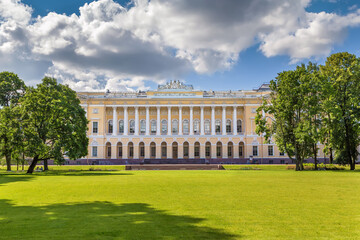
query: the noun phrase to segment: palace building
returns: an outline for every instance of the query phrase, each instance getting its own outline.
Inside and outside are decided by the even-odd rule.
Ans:
[[[269,84],[264,84],[257,89],[246,91],[242,90],[232,91],[207,91],[195,90],[192,85],[186,85],[178,81],[171,81],[164,85],[159,85],[157,90],[151,90],[143,92],[79,92],[78,96],[89,120],[88,135],[89,139],[88,156],[78,161],[78,164],[120,164],[143,163],[247,163],[252,162],[270,164],[284,164],[292,162],[284,154],[280,152],[275,144],[266,144],[263,138],[255,133],[255,121],[256,109],[260,106],[263,97],[270,93]],[[324,158],[323,152],[319,150],[320,158]]]

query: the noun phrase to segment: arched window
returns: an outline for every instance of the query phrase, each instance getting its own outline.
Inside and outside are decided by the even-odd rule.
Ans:
[[[189,143],[188,142],[184,142],[183,145],[183,154],[184,158],[188,158],[189,156]]]
[[[197,119],[195,120],[194,121],[194,134],[199,134],[200,130],[199,131],[200,125],[200,123],[198,119]]]
[[[199,158],[200,156],[200,143],[199,142],[195,142],[194,147],[194,156],[195,158]]]
[[[240,158],[244,157],[244,144],[245,143],[241,142],[239,144],[239,156]]]
[[[206,142],[205,147],[205,157],[209,159],[210,157],[211,159],[211,143],[210,142]]]
[[[122,149],[123,151],[122,144],[120,141],[117,145],[118,151],[118,158],[122,158],[123,154],[123,152]]]
[[[130,120],[130,132],[129,130],[130,134],[134,134],[135,130],[135,121],[134,120]]]
[[[167,133],[167,119],[166,121],[165,119],[161,121],[161,133],[162,135],[166,135]]]
[[[113,120],[109,120],[108,123],[108,133],[113,133]]]
[[[229,119],[227,120],[226,121],[226,133],[231,133],[232,132],[231,127],[231,120]]]
[[[156,134],[157,129],[155,128],[157,128],[156,124],[156,120],[151,120],[151,134]]]
[[[132,142],[129,142],[128,145],[128,158],[133,158],[134,156],[134,147]]]
[[[172,147],[172,157],[173,159],[177,159],[178,157],[178,143],[177,142],[173,142]]]
[[[189,134],[189,122],[186,118],[183,122],[183,134]]]
[[[119,133],[124,133],[124,122],[125,121],[121,120],[119,122]]]
[[[242,131],[242,121],[241,120],[237,120],[237,133],[241,133]]]
[[[228,152],[227,150],[228,154],[228,158],[232,158],[233,156],[233,143],[231,142],[229,142],[227,148]]]
[[[163,142],[161,145],[161,156],[162,158],[166,158],[167,156],[167,146],[166,142]]]
[[[145,146],[143,142],[140,142],[139,147],[139,156],[140,158],[144,158],[145,156]]]
[[[216,120],[215,123],[215,130],[216,134],[220,134],[221,132],[221,120]]]
[[[210,134],[211,132],[210,124],[210,120],[206,119],[208,120],[205,120],[204,125],[205,130],[205,134]]]
[[[178,134],[178,120],[174,119],[173,121],[172,119],[172,133],[174,134]]]
[[[218,158],[222,158],[222,143],[221,142],[217,142],[216,149],[216,155]]]
[[[146,122],[143,118],[141,121],[140,119],[140,134],[145,134],[146,130]]]
[[[111,149],[112,151],[111,147],[111,143],[107,142],[109,143],[106,143],[106,158],[109,159],[111,158],[112,153]]]
[[[156,156],[156,146],[155,142],[152,142],[150,145],[150,156],[151,158],[155,158]]]

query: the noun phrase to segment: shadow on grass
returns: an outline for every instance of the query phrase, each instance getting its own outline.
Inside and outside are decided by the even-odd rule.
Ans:
[[[45,206],[15,206],[9,201],[4,199],[0,201],[0,238],[11,239],[219,239],[228,240],[240,237],[229,234],[221,230],[202,226],[198,226],[204,219],[187,216],[172,215],[164,211],[153,208],[149,205],[144,203],[133,203],[118,205],[108,202],[99,202],[64,204],[57,204]]]
[[[0,174],[0,186],[8,183],[22,181],[28,181],[32,180],[35,176],[21,174],[13,173],[7,173],[3,174]]]
[[[32,174],[35,176],[106,176],[110,175],[114,176],[125,175],[133,175],[133,173],[114,171],[109,171],[105,170],[99,171],[76,170],[68,171],[70,170],[49,170],[51,171],[41,172],[36,172]]]

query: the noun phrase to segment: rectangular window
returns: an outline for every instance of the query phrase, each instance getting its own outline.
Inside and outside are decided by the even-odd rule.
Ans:
[[[111,157],[111,147],[107,147],[107,157]]]
[[[281,164],[285,164],[285,160],[281,160],[280,163]]]
[[[97,157],[98,152],[97,154],[97,148],[98,147],[94,146],[92,148],[92,155],[93,157]]]
[[[93,132],[94,133],[96,133],[94,134],[98,133],[98,122],[93,122],[93,128],[92,126]]]
[[[268,156],[273,156],[273,146],[268,146]]]
[[[239,156],[242,157],[243,155],[243,146],[239,146]]]
[[[151,123],[151,134],[156,134],[156,130],[157,132],[156,127],[156,123],[157,122],[153,121]]]
[[[284,156],[284,152],[280,152],[279,154],[280,156]]]
[[[124,122],[122,119],[119,123],[119,133],[124,133]]]
[[[221,122],[217,120],[215,123],[215,132],[218,133],[216,134],[221,133]]]
[[[269,160],[269,164],[273,164],[273,160]]]
[[[253,146],[253,156],[258,156],[258,146]]]

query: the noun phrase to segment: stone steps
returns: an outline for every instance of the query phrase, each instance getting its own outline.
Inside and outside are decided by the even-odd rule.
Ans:
[[[125,170],[222,170],[224,169],[222,165],[214,164],[145,164],[141,165],[127,165],[125,166]]]

